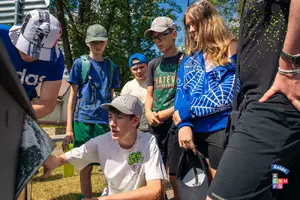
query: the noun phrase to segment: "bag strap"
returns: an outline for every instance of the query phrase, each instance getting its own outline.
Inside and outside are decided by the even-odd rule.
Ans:
[[[182,53],[179,58],[178,61],[178,66],[179,68],[182,62],[185,57],[185,55],[186,54]]]
[[[108,59],[107,59],[109,63],[109,88],[112,89],[112,85],[114,74],[114,64],[112,60]]]
[[[240,69],[240,52],[241,44],[240,46],[242,32],[243,28],[244,27],[240,27],[239,32],[238,45],[239,47],[237,55],[237,59],[235,75],[234,86],[234,92],[233,105],[232,107],[233,111],[237,111],[239,110],[238,99],[239,94],[238,94],[237,90],[238,84],[238,80]],[[243,0],[242,11],[241,15],[241,19],[240,24],[244,24],[243,16],[245,7],[245,4],[246,0]]]
[[[163,59],[163,56],[162,56],[155,58],[155,59],[153,63],[153,69],[157,67],[159,66],[157,65],[160,65]]]
[[[83,86],[88,80],[90,70],[91,66],[91,62],[88,55],[86,54],[81,56],[80,56],[82,64],[81,65],[81,70],[80,81],[78,90],[76,103],[75,110],[75,121],[79,120],[78,119],[78,117],[80,101],[81,90]]]
[[[91,61],[89,60],[89,56],[85,54],[86,55],[79,56],[81,57],[82,65],[81,78],[80,83],[80,87],[85,83],[87,82],[91,66]]]

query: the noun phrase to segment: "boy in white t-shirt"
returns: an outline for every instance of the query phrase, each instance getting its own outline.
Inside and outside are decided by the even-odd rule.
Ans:
[[[101,166],[107,181],[108,196],[95,198],[98,200],[111,199],[162,199],[161,195],[162,189],[162,184],[167,181],[167,176],[157,144],[155,137],[149,133],[143,133],[138,130],[142,113],[142,107],[137,97],[130,95],[122,95],[113,100],[111,103],[102,104],[101,107],[109,110],[109,118],[110,132],[91,139],[86,143],[79,147],[59,156],[51,156],[44,162],[44,175],[39,178],[42,180],[47,178],[54,169],[64,164],[69,163],[73,164],[79,171],[90,163],[99,162]]]
[[[140,123],[139,130],[146,132],[148,131],[149,124],[145,115],[145,111],[144,106],[146,100],[147,94],[147,86],[148,64],[148,60],[144,54],[138,53],[136,53],[130,56],[128,63],[134,78],[133,80],[127,82],[122,89],[121,94],[121,95],[130,94],[137,97],[141,102],[143,107],[143,113],[141,117],[141,121]]]

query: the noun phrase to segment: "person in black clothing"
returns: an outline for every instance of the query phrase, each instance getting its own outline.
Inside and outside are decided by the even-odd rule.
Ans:
[[[239,56],[238,61],[240,73],[242,93],[244,97],[240,105],[241,114],[232,136],[220,162],[217,174],[210,187],[207,199],[219,200],[268,199],[282,199],[286,200],[299,198],[300,190],[300,109],[300,46],[298,41],[300,37],[300,0],[244,0],[240,31],[240,41],[238,51]],[[274,169],[274,163],[287,168],[286,174]],[[280,184],[279,178],[288,178],[288,184]]]

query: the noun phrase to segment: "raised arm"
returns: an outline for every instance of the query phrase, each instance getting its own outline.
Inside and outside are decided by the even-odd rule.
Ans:
[[[80,171],[90,163],[99,162],[99,158],[97,146],[102,140],[100,139],[103,139],[99,137],[97,138],[93,138],[86,143],[77,148],[75,148],[70,151],[60,155],[61,156],[52,156],[54,155],[49,156],[47,160],[43,163],[44,170],[44,174],[40,177],[38,177],[42,180],[48,178],[53,170],[58,167],[65,164],[70,163],[73,165]]]

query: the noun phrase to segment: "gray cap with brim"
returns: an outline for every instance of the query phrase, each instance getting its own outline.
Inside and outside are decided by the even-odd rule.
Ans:
[[[142,114],[142,108],[141,103],[136,96],[130,95],[121,95],[116,98],[110,103],[105,103],[101,105],[101,108],[108,110],[109,110],[110,107],[113,107],[121,112],[121,113],[129,115],[134,114],[132,115],[141,116]]]
[[[93,38],[89,38],[84,41],[87,43],[95,41],[107,41],[108,39],[109,38],[101,37],[91,37]]]
[[[144,36],[147,38],[150,38],[152,36],[153,32],[157,32],[160,33],[165,31],[169,29],[176,29],[175,25],[172,19],[168,17],[158,17],[154,19],[151,25],[151,28],[147,30],[144,32]]]
[[[102,26],[98,24],[94,24],[94,25],[89,26],[86,33],[86,37],[85,42],[87,43],[95,41],[107,41],[108,39],[107,33],[106,29]]]

